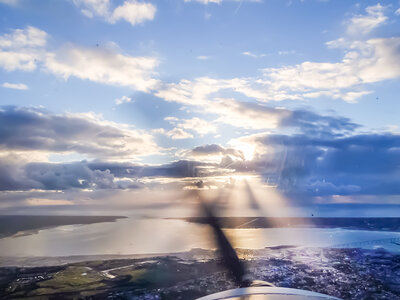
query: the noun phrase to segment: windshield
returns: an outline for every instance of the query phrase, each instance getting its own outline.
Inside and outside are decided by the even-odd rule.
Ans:
[[[232,289],[255,287],[285,288],[314,292],[342,299],[400,299],[400,120],[398,116],[400,111],[400,2],[396,0],[369,1],[293,0],[0,0],[0,298],[145,299],[195,299]]]

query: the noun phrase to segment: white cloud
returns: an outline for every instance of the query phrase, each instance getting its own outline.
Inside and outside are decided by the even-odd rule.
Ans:
[[[209,56],[205,56],[201,55],[202,56],[197,56],[196,59],[201,60],[207,60],[211,58]]]
[[[400,14],[400,8],[399,8],[395,11],[395,15],[399,16]]]
[[[153,20],[156,12],[156,8],[153,4],[149,3],[142,3],[134,1],[129,1],[131,2],[126,1],[123,5],[117,7],[112,14],[110,20],[111,23],[114,23],[119,20],[124,20],[128,22],[132,25],[140,24],[148,20]]]
[[[236,127],[250,129],[272,129],[278,127],[278,126],[282,119],[289,116],[290,112],[286,110],[281,110],[250,103],[242,103],[233,99],[227,99],[219,98],[212,102],[208,107],[207,111],[210,113],[215,113],[220,116],[217,120],[217,122],[228,124]]]
[[[353,103],[355,102],[361,97],[372,93],[372,91],[354,91],[342,92],[339,90],[335,90],[331,91],[322,91],[306,93],[304,95],[305,98],[312,98],[329,97],[333,99],[341,99],[348,102]]]
[[[166,131],[166,135],[172,139],[184,139],[193,138],[193,135],[185,131],[180,128],[175,128],[171,130],[167,132]]]
[[[258,55],[251,53],[253,52],[247,51],[243,52],[240,54],[247,56],[253,57],[256,58],[257,56]]]
[[[286,94],[281,91],[268,90],[268,82],[266,82],[261,78],[242,78],[220,79],[216,79],[208,77],[200,77],[192,81],[186,80],[182,80],[178,83],[172,83],[163,85],[155,95],[168,101],[189,105],[203,105],[208,104],[209,96],[218,96],[218,92],[226,90],[230,90],[261,101],[268,101],[273,100],[277,101],[289,99],[300,99],[300,96]]]
[[[175,122],[179,121],[179,119],[175,117],[167,117],[163,119],[171,123],[177,123]]]
[[[184,0],[184,2],[196,2],[204,4],[214,3],[219,4],[224,0]]]
[[[343,90],[370,83],[378,82],[383,80],[395,78],[400,76],[400,67],[398,63],[400,56],[400,38],[386,38],[384,39],[373,39],[365,41],[357,41],[353,42],[348,46],[349,50],[341,61],[336,63],[327,63],[305,62],[297,65],[280,68],[272,68],[264,69],[264,75],[271,83],[271,87],[276,90],[287,90],[300,93],[304,96],[309,96],[312,91],[322,92],[335,98],[339,98],[341,94],[351,92],[354,97],[361,96],[366,92],[344,91]]]
[[[264,130],[273,130],[277,128],[287,127],[292,129],[300,129],[305,125],[309,130],[315,126],[314,122],[318,121],[324,123],[328,123],[332,120],[328,118],[319,118],[312,114],[306,114],[301,111],[293,111],[282,108],[276,108],[252,102],[241,102],[234,99],[220,98],[215,98],[212,100],[208,100],[207,104],[201,105],[201,113],[214,114],[218,116],[212,123],[198,118],[186,119],[179,119],[175,117],[168,117],[164,119],[177,127],[187,130],[191,130],[200,134],[204,134],[216,132],[216,124],[221,123],[230,125],[241,129]],[[313,119],[310,122],[306,119],[307,117]]]
[[[353,35],[364,35],[369,33],[375,28],[384,23],[388,19],[384,14],[384,7],[378,3],[378,4],[374,6],[370,6],[366,8],[366,15],[359,15],[355,16],[349,20],[349,22],[347,30],[348,34]]]
[[[81,11],[82,13],[91,18],[95,16],[99,16],[106,17],[109,13],[110,0],[73,0],[73,3],[77,6],[84,7]]]
[[[10,83],[6,82],[2,84],[2,87],[7,88],[21,90],[28,90],[28,86],[24,84],[20,83]]]
[[[277,108],[253,102],[242,102],[234,99],[220,98],[216,98],[209,100],[206,104],[201,106],[201,113],[214,114],[219,117],[211,124],[220,123],[227,124],[241,129],[262,130],[269,130],[272,132],[278,127],[281,133],[283,128],[287,128],[290,132],[307,130],[308,132],[320,130],[328,131],[325,124],[341,123],[341,128],[351,130],[355,129],[354,124],[345,119],[327,117],[318,115],[300,110],[290,110],[279,107]],[[174,118],[167,118],[166,120],[179,127],[183,124],[185,120],[181,120]]]
[[[104,18],[105,21],[112,24],[116,23],[117,21],[124,20],[128,22],[133,26],[144,22],[148,20],[153,20],[156,12],[156,6],[150,3],[140,2],[133,0],[124,1],[123,4],[112,9],[111,0],[73,0],[73,3],[77,6],[82,8],[81,11],[86,17],[92,18],[96,16]]]
[[[363,40],[357,40],[347,37],[343,37],[325,44],[330,48],[340,48],[344,50],[343,59],[337,62],[316,62],[308,61],[298,64],[275,68],[262,69],[262,76],[225,79],[216,79],[208,77],[200,77],[192,81],[182,80],[178,83],[165,84],[155,95],[169,101],[176,102],[187,105],[209,105],[209,100],[221,97],[226,97],[225,90],[234,93],[239,93],[262,102],[288,100],[301,100],[307,98],[315,98],[323,96],[353,102],[359,98],[372,92],[364,89],[367,84],[400,77],[399,66],[399,48],[400,38],[387,38]],[[352,33],[357,30],[367,33],[379,25],[384,23],[387,18],[383,13],[383,6],[379,5],[366,7],[366,14],[353,17],[349,22],[348,32]],[[248,51],[241,54],[256,58],[261,56]],[[284,55],[294,53],[291,51],[281,51],[277,54]]]
[[[122,96],[122,97],[115,100],[116,105],[119,105],[124,103],[128,103],[132,101],[132,99],[131,98],[126,96]]]
[[[344,100],[350,102],[354,102],[361,97],[370,93],[366,88],[369,84],[400,77],[400,37],[365,39],[361,33],[356,40],[354,36],[347,36],[326,43],[328,48],[339,48],[343,50],[345,56],[338,62],[317,62],[307,61],[294,65],[262,69],[262,76],[225,79],[216,79],[208,77],[200,77],[192,81],[182,80],[178,83],[171,83],[163,86],[155,95],[166,100],[188,105],[209,105],[209,100],[221,97],[226,97],[226,91],[233,93],[239,93],[262,102],[288,100],[300,100],[308,98],[327,97]],[[365,16],[358,15],[352,18],[349,27],[349,32],[355,32],[356,28],[365,34],[377,26],[384,23],[387,18],[383,14],[383,8],[380,4],[375,6],[367,7]],[[256,57],[256,55],[248,51],[241,54],[249,56]]]
[[[180,127],[185,129],[194,131],[199,134],[202,135],[210,133],[214,133],[217,131],[217,127],[211,123],[205,120],[195,117],[194,118],[182,120],[182,122],[178,124]]]
[[[158,128],[156,129],[152,129],[151,132],[155,134],[165,134],[166,132],[164,128]]]
[[[47,33],[37,28],[29,26],[25,29],[18,29],[14,30],[11,34],[6,34],[0,37],[0,48],[5,49],[5,48],[14,49],[18,49],[27,47],[32,48],[38,47],[42,47],[46,45]]]
[[[214,133],[217,131],[217,127],[213,124],[205,120],[195,117],[194,117],[190,119],[180,119],[182,120],[172,117],[168,117],[164,120],[168,121],[173,124],[182,129],[189,130],[193,131],[201,135],[204,135],[210,133]]]
[[[217,97],[219,92],[227,90],[245,95],[245,96],[265,102],[269,101],[294,100],[302,99],[301,94],[290,94],[283,90],[274,90],[270,88],[271,83],[264,78],[260,77],[233,78],[229,79],[216,79],[208,77],[201,77],[194,80],[195,81],[182,80],[178,83],[172,83],[163,85],[159,91],[155,93],[156,96],[165,99],[166,101],[175,102],[188,105],[206,105],[210,97]]]
[[[5,34],[0,37],[0,66],[8,71],[20,70],[27,71],[32,71],[36,69],[38,64],[42,64],[42,70],[63,77],[67,80],[71,76],[96,82],[105,84],[121,86],[127,86],[140,91],[147,91],[154,88],[160,82],[152,77],[157,74],[153,71],[159,63],[158,59],[154,57],[148,57],[132,56],[119,53],[118,48],[115,43],[108,43],[113,45],[112,47],[92,48],[85,48],[72,45],[64,45],[57,51],[49,52],[46,48],[47,33],[35,27],[28,27],[25,29],[16,29],[10,34]]]
[[[206,77],[197,78],[194,82],[187,80],[182,80],[178,83],[172,83],[164,85],[155,95],[159,97],[171,102],[177,102],[182,104],[195,105],[200,105],[206,102],[209,94],[214,93],[219,91],[224,84],[221,80],[214,79]]]
[[[292,50],[287,50],[285,51],[278,51],[278,55],[291,55],[296,53],[296,51]]]
[[[212,3],[217,4],[221,4],[223,2],[255,2],[259,3],[263,1],[261,0],[184,0],[184,2],[195,2],[207,5],[208,4]]]
[[[0,4],[1,3],[8,5],[12,5],[13,6],[18,4],[19,2],[19,0],[0,0]]]
[[[33,71],[37,66],[37,62],[40,56],[33,53],[24,52],[6,51],[0,51],[0,67],[1,67],[8,71],[20,70],[27,71]]]
[[[255,58],[259,58],[267,56],[267,54],[256,54],[249,51],[245,51],[241,53],[243,55]]]
[[[151,77],[154,75],[153,69],[158,65],[158,59],[150,57],[135,57],[113,52],[105,49],[82,48],[74,46],[69,46],[56,53],[48,53],[45,63],[46,70],[52,73],[63,77],[67,79],[72,76],[97,82],[111,85],[128,86],[141,91],[147,91],[155,87],[159,81]]]
[[[0,66],[8,71],[20,70],[29,71],[36,69],[38,60],[39,61],[43,58],[44,52],[43,47],[46,45],[47,35],[45,31],[30,26],[25,29],[17,29],[12,31],[12,33],[0,36]]]

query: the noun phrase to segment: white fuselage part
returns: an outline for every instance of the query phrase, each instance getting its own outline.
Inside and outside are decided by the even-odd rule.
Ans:
[[[248,287],[246,288],[240,288],[228,290],[221,292],[213,294],[197,299],[198,300],[215,300],[219,299],[240,300],[341,300],[338,298],[318,293],[305,290],[294,289],[290,288],[270,287]]]

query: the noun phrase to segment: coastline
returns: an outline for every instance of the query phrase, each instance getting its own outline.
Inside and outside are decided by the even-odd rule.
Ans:
[[[48,216],[42,215],[0,215],[0,238],[24,236],[34,234],[41,230],[54,228],[67,225],[87,225],[97,223],[114,222],[120,219],[129,218],[125,216],[58,216],[52,215]]]

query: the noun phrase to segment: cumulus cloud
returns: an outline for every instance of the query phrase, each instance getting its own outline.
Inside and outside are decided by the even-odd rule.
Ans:
[[[208,113],[214,113],[219,115],[217,122],[228,124],[236,127],[250,129],[268,129],[277,128],[283,119],[291,113],[287,110],[283,109],[276,109],[255,103],[247,102],[246,103],[237,101],[233,99],[229,99],[217,98],[208,108]]]
[[[375,28],[384,23],[388,19],[384,14],[384,7],[379,3],[374,6],[370,6],[366,8],[366,15],[357,15],[351,18],[349,22],[347,30],[350,35],[357,35],[361,34],[364,35],[369,33]]]
[[[328,137],[332,136],[337,137],[341,136],[354,134],[355,130],[360,128],[361,126],[353,122],[348,118],[340,116],[321,115],[308,110],[303,110],[299,109],[297,110],[287,110],[288,113],[285,117],[281,119],[280,126],[283,127],[296,127],[303,133],[315,136],[324,137]]]
[[[110,0],[73,0],[73,3],[77,6],[82,7],[82,8],[81,12],[87,16],[87,17],[92,18],[95,16],[101,16],[106,17],[109,13]]]
[[[349,136],[331,137],[313,137],[303,134],[290,135],[268,134],[260,134],[240,138],[240,142],[250,144],[255,147],[254,158],[250,161],[236,161],[230,167],[238,171],[255,171],[262,174],[266,181],[271,184],[276,184],[281,191],[288,194],[315,197],[339,195],[396,195],[400,193],[398,176],[399,172],[398,167],[400,163],[399,157],[400,136],[388,133],[375,134],[357,134]]]
[[[44,51],[43,53],[43,48],[46,44],[47,38],[46,32],[34,27],[29,26],[24,29],[15,29],[11,33],[0,36],[0,67],[1,67],[8,71],[20,70],[29,71],[35,70],[37,66],[37,62],[43,59]]]
[[[262,70],[262,76],[241,78],[223,79],[216,79],[208,77],[197,78],[193,81],[182,80],[178,83],[171,83],[162,85],[155,95],[170,102],[175,102],[186,105],[206,105],[210,99],[222,97],[225,92],[238,93],[262,102],[289,100],[300,100],[322,96],[326,96],[351,102],[364,95],[371,92],[365,91],[350,90],[354,88],[359,89],[361,84],[373,81],[364,82],[358,78],[359,74],[358,67],[363,67],[360,71],[364,71],[368,66],[372,69],[382,69],[383,73],[379,76],[386,79],[393,78],[396,66],[386,64],[385,60],[393,60],[397,58],[396,45],[396,40],[376,42],[371,41],[370,45],[365,44],[364,50],[369,47],[371,57],[362,61],[353,60],[340,63],[319,63],[307,62],[297,65],[278,68],[267,68]],[[393,55],[385,58],[379,55],[372,56],[372,54],[382,54],[384,51]],[[367,64],[364,70],[363,62]],[[385,80],[376,78],[378,80]]]
[[[123,178],[131,178],[138,179],[146,177],[166,177],[175,178],[196,177],[203,176],[206,171],[201,167],[209,167],[214,165],[202,162],[186,160],[180,160],[175,162],[159,165],[135,165],[131,163],[123,162],[120,163],[110,162],[95,161],[87,163],[90,169],[103,171],[108,170],[116,177]]]
[[[218,80],[206,77],[201,77],[203,78],[199,78],[194,82],[187,80],[182,80],[178,83],[173,83],[167,84],[161,87],[155,94],[158,97],[162,98],[167,101],[190,105],[200,105],[205,104],[210,93],[211,94],[217,92],[221,89],[221,84],[220,80]]]
[[[175,128],[171,130],[166,132],[165,134],[172,139],[176,140],[179,139],[186,139],[193,138],[193,135],[187,132],[180,128]]]
[[[184,0],[184,2],[195,2],[207,5],[208,4],[212,3],[215,4],[221,4],[223,2],[257,2],[262,2],[262,0]]]
[[[11,163],[0,160],[0,177],[8,178],[0,183],[0,191],[31,190],[47,190],[58,191],[73,189],[89,190],[100,189],[117,189],[136,188],[144,186],[135,180],[119,180],[108,170],[91,169],[86,162],[60,163],[62,164],[50,163],[32,163],[22,164],[18,162]]]
[[[240,128],[263,129],[267,129],[280,128],[275,132],[285,132],[285,128],[289,134],[303,134],[320,138],[331,139],[336,139],[353,135],[361,126],[352,122],[347,118],[336,116],[328,116],[320,115],[310,111],[304,110],[291,110],[279,108],[275,108],[259,105],[255,103],[242,103],[229,99],[223,99],[228,100],[225,104],[230,109],[234,109],[222,113],[218,111],[219,115],[225,115],[230,118],[233,116],[239,119],[231,118],[231,124]],[[258,154],[266,154],[263,147],[258,147],[254,141],[259,134],[248,137],[234,139],[229,142],[230,148],[225,148],[220,145],[214,144],[199,146],[189,151],[185,150],[177,153],[181,155],[194,159],[199,159],[203,161],[219,162],[223,160],[225,156],[229,156],[231,160],[235,160],[252,161]],[[274,129],[269,134],[273,136]],[[238,118],[242,115],[242,119]]]
[[[166,120],[173,124],[182,129],[189,130],[193,131],[201,135],[204,135],[210,133],[215,133],[217,129],[217,127],[211,123],[205,120],[195,117],[194,117],[190,119],[179,119],[172,117],[166,117],[165,120]]]
[[[24,176],[23,170],[21,167],[24,161],[24,160],[14,154],[8,154],[0,153],[0,190],[4,191],[5,190],[28,190],[35,186],[35,183]]]
[[[133,1],[126,1],[122,5],[117,7],[113,12],[110,19],[110,23],[114,23],[119,20],[124,20],[128,22],[132,25],[140,24],[148,20],[153,20],[156,12],[156,8],[153,4],[149,3],[144,3]]]
[[[82,48],[75,46],[68,46],[55,53],[48,53],[45,63],[46,70],[52,73],[63,77],[67,79],[72,76],[82,79],[90,80],[96,82],[113,85],[126,86],[142,91],[147,91],[157,86],[158,80],[151,77],[154,75],[153,69],[158,65],[158,59],[150,57],[135,57],[113,52],[105,49]]]
[[[323,132],[327,134],[329,133],[343,131],[351,131],[356,129],[360,126],[352,122],[347,118],[336,116],[324,116],[305,110],[291,110],[283,108],[276,108],[262,104],[251,102],[241,102],[231,98],[217,98],[202,106],[203,113],[215,114],[219,117],[212,123],[196,118],[183,120],[173,117],[167,117],[166,120],[173,124],[183,128],[197,130],[198,133],[206,133],[213,132],[214,127],[213,123],[222,123],[241,128],[257,130],[268,129],[275,129],[289,127],[296,128],[300,131],[315,134]]]
[[[26,48],[33,48],[45,46],[47,37],[47,33],[35,27],[29,26],[25,29],[18,29],[14,30],[11,34],[6,34],[0,37],[0,47],[4,49]]]
[[[373,39],[365,41],[357,41],[350,43],[348,51],[342,61],[337,63],[325,63],[305,62],[297,65],[280,68],[270,68],[264,69],[264,76],[272,82],[271,87],[276,90],[286,90],[294,92],[301,92],[303,97],[313,97],[325,95],[334,98],[341,98],[348,101],[353,101],[368,92],[345,90],[355,87],[388,79],[396,78],[400,76],[400,67],[393,63],[400,58],[400,38],[385,38],[383,39]]]
[[[298,133],[277,134],[272,132],[255,134],[231,140],[228,147],[215,144],[201,145],[185,151],[180,154],[192,160],[184,160],[162,165],[150,165],[136,164],[126,161],[104,161],[100,160],[65,163],[32,162],[27,155],[24,160],[16,152],[21,151],[49,151],[58,152],[71,151],[79,153],[94,154],[98,158],[113,159],[116,155],[126,159],[132,157],[125,153],[149,153],[143,134],[136,134],[122,126],[100,120],[94,116],[70,114],[62,115],[54,115],[42,110],[9,108],[1,109],[0,118],[0,150],[0,190],[7,191],[28,190],[65,190],[134,189],[147,186],[151,182],[161,182],[174,178],[187,178],[191,183],[199,178],[243,173],[260,174],[269,185],[276,185],[281,192],[302,201],[313,201],[319,197],[326,197],[358,195],[399,195],[400,136],[392,133],[364,133],[355,131],[359,126],[346,118],[334,116],[322,116],[309,111],[302,110],[286,111],[279,120],[280,126],[300,128]],[[128,144],[132,137],[138,139]]]
[[[101,17],[109,23],[113,24],[120,20],[124,20],[129,23],[133,26],[144,22],[149,20],[153,20],[156,12],[156,6],[150,3],[140,2],[133,0],[124,1],[122,5],[112,8],[111,0],[73,0],[73,3],[77,6],[82,8],[81,11],[83,14],[90,18],[97,17]]]
[[[126,96],[122,96],[121,98],[117,98],[115,101],[116,105],[120,105],[124,103],[128,103],[132,101],[132,99],[131,98]]]
[[[277,101],[290,99],[295,100],[302,98],[298,95],[291,95],[281,91],[274,91],[268,90],[267,83],[260,78],[242,78],[218,79],[207,77],[199,77],[192,81],[186,80],[182,80],[178,83],[171,83],[162,85],[155,95],[167,101],[180,103],[187,105],[208,105],[210,98],[220,96],[223,91],[229,91],[242,94],[248,97],[256,99],[260,101],[265,101],[275,100]]]
[[[2,84],[2,87],[11,89],[24,90],[28,90],[28,86],[22,83],[10,83],[6,82]]]
[[[152,77],[157,74],[153,71],[159,64],[158,58],[148,57],[132,56],[119,53],[111,49],[79,47],[71,44],[62,46],[58,51],[48,51],[46,47],[47,33],[34,27],[28,27],[25,29],[16,29],[10,34],[6,34],[0,37],[0,66],[8,71],[21,70],[28,71],[32,71],[36,69],[38,64],[42,64],[42,70],[67,79],[72,76],[80,79],[87,80],[110,85],[125,86],[138,90],[146,92],[154,88],[159,84],[158,80]]]
[[[298,64],[279,67],[263,68],[261,76],[218,79],[207,77],[199,77],[192,81],[182,80],[177,83],[163,85],[155,95],[166,100],[188,105],[208,105],[207,101],[223,96],[225,92],[238,93],[262,102],[288,100],[297,100],[327,97],[351,102],[355,102],[361,97],[372,92],[366,89],[370,84],[390,79],[398,78],[400,74],[400,66],[397,62],[400,58],[400,37],[378,38],[367,38],[366,34],[375,28],[385,23],[386,17],[383,12],[383,6],[379,5],[367,7],[365,15],[354,16],[348,23],[348,35],[326,43],[328,48],[337,48],[343,50],[344,54],[342,59],[336,62],[318,62],[306,61]],[[256,57],[254,53],[247,51],[241,54]]]
[[[201,161],[220,162],[224,157],[228,156],[232,157],[236,159],[244,160],[245,158],[243,152],[237,149],[230,148],[226,148],[220,145],[214,144],[208,144],[206,145],[198,146],[188,151],[184,151],[183,154],[185,156],[194,159],[201,159]]]
[[[132,189],[143,188],[154,183],[159,184],[163,183],[162,178],[165,178],[164,182],[179,182],[180,179],[189,178],[195,178],[209,175],[212,171],[212,167],[218,168],[219,166],[197,161],[182,160],[160,165],[141,165],[128,162],[87,161],[60,163],[34,162],[22,161],[16,157],[6,156],[8,157],[0,156],[0,191],[31,191],[31,198],[36,192],[51,191],[59,191],[78,190],[92,192],[96,190],[113,189]]]
[[[0,109],[0,150],[41,151],[63,153],[77,153],[86,155],[90,157],[115,159],[130,158],[158,153],[160,149],[154,141],[152,135],[140,130],[134,130],[125,125],[104,121],[99,117],[92,114],[70,114],[56,115],[42,109],[32,108],[24,108],[8,106]]]

